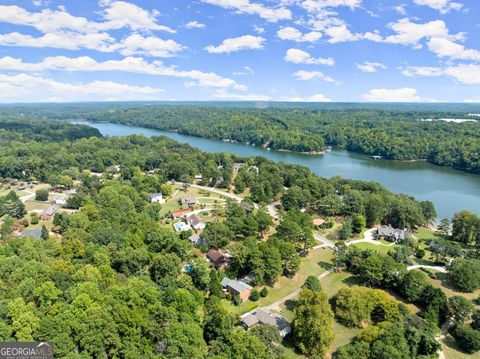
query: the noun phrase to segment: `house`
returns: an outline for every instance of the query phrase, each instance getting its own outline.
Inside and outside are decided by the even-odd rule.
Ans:
[[[242,300],[246,300],[249,298],[252,288],[251,286],[241,281],[229,279],[228,277],[224,277],[221,282],[222,287],[227,291],[230,293],[235,296],[239,296]]]
[[[77,190],[78,189],[75,188],[65,191],[65,195],[70,196],[76,195],[77,194]]]
[[[40,229],[32,229],[28,230],[25,230],[21,232],[16,235],[18,237],[31,237],[40,239],[42,234],[42,230]]]
[[[396,243],[398,243],[404,240],[412,235],[412,231],[406,228],[404,229],[396,229],[391,226],[381,226],[381,227],[377,229],[376,236],[379,239],[384,239],[391,242]]]
[[[52,220],[55,214],[58,210],[55,207],[51,206],[46,209],[39,215],[39,219],[42,220]]]
[[[60,205],[62,206],[66,205],[67,201],[65,197],[53,197],[52,202],[52,204]]]
[[[197,200],[195,197],[189,196],[183,196],[180,201],[181,201],[181,204],[183,207],[187,207],[191,208],[197,205]]]
[[[198,230],[203,230],[205,227],[205,223],[198,215],[194,214],[188,218],[188,220],[193,229]]]
[[[190,208],[186,209],[182,209],[170,212],[173,219],[178,219],[184,217],[186,212],[189,212],[193,209]]]
[[[199,235],[194,234],[189,237],[189,240],[193,245],[198,246],[199,246],[205,243],[204,238]]]
[[[164,198],[162,193],[152,193],[148,196],[151,203],[157,203],[164,204],[165,202]]]
[[[177,222],[173,224],[174,228],[177,232],[181,232],[191,230],[191,229],[190,225],[184,222]]]
[[[313,224],[316,226],[321,226],[327,222],[324,219],[320,218],[316,218],[313,220]]]
[[[267,309],[258,309],[254,311],[244,314],[240,319],[242,325],[247,330],[258,324],[266,324],[274,326],[278,330],[280,335],[284,337],[291,332],[291,327],[286,318],[279,314],[271,311]]]
[[[229,255],[225,254],[213,249],[209,249],[206,255],[206,258],[218,269],[225,269],[229,267],[231,261],[231,257]]]
[[[202,180],[203,176],[200,174],[196,175],[193,177],[197,180]]]

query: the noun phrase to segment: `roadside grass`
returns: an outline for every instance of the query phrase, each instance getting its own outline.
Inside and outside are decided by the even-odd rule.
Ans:
[[[248,300],[244,301],[240,306],[236,306],[229,301],[225,300],[227,309],[232,313],[241,315],[257,307],[262,307],[270,305],[298,289],[302,286],[307,277],[311,275],[318,276],[326,271],[331,262],[333,251],[329,248],[321,248],[323,249],[312,250],[307,257],[302,258],[299,271],[294,277],[288,278],[284,276],[280,277],[273,287],[268,287],[269,294],[255,302]],[[261,290],[264,286],[259,286],[256,290]]]
[[[28,212],[30,212],[36,210],[43,210],[52,206],[52,204],[46,201],[45,202],[35,201],[28,201],[25,203],[25,207]]]

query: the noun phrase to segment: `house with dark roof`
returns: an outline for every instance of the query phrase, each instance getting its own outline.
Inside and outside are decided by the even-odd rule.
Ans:
[[[243,327],[248,330],[256,325],[261,324],[266,324],[274,326],[278,330],[280,335],[284,337],[291,332],[291,327],[287,319],[278,313],[273,312],[270,310],[263,308],[261,308],[254,311],[247,313],[240,317],[241,322]]]
[[[196,197],[190,196],[182,196],[180,200],[182,207],[185,207],[192,208],[197,205],[197,201]]]
[[[229,255],[225,254],[213,249],[209,249],[206,255],[206,258],[218,269],[225,269],[229,267],[231,262],[231,258]]]
[[[404,240],[409,237],[411,237],[412,233],[411,230],[410,230],[406,228],[402,229],[398,229],[394,228],[391,226],[381,226],[381,227],[377,229],[376,235],[377,239],[384,239],[391,242],[396,243],[402,242]]]
[[[252,288],[251,286],[241,281],[229,279],[228,277],[224,277],[221,282],[222,287],[231,294],[235,296],[239,296],[242,300],[243,301],[248,299],[250,295]]]
[[[57,212],[58,210],[54,207],[52,206],[47,208],[39,215],[39,219],[42,220],[51,220]]]

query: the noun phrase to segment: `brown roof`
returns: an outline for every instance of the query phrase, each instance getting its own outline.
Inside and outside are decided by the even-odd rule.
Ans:
[[[195,226],[204,222],[202,220],[199,216],[195,214],[189,217],[190,223],[194,226]]]
[[[225,256],[220,252],[213,249],[209,249],[206,255],[208,259],[210,259],[214,264],[218,262],[218,261],[222,261],[225,260]]]

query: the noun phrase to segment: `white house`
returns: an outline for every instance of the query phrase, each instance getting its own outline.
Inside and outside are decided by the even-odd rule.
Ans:
[[[67,202],[66,198],[62,197],[55,197],[52,199],[52,203],[58,205],[63,206],[64,204],[65,206]]]
[[[205,227],[205,223],[198,215],[194,214],[188,218],[188,220],[193,229],[198,230],[203,230]]]
[[[157,203],[164,204],[165,202],[164,198],[163,197],[162,193],[153,193],[149,195],[150,202],[153,203]]]

